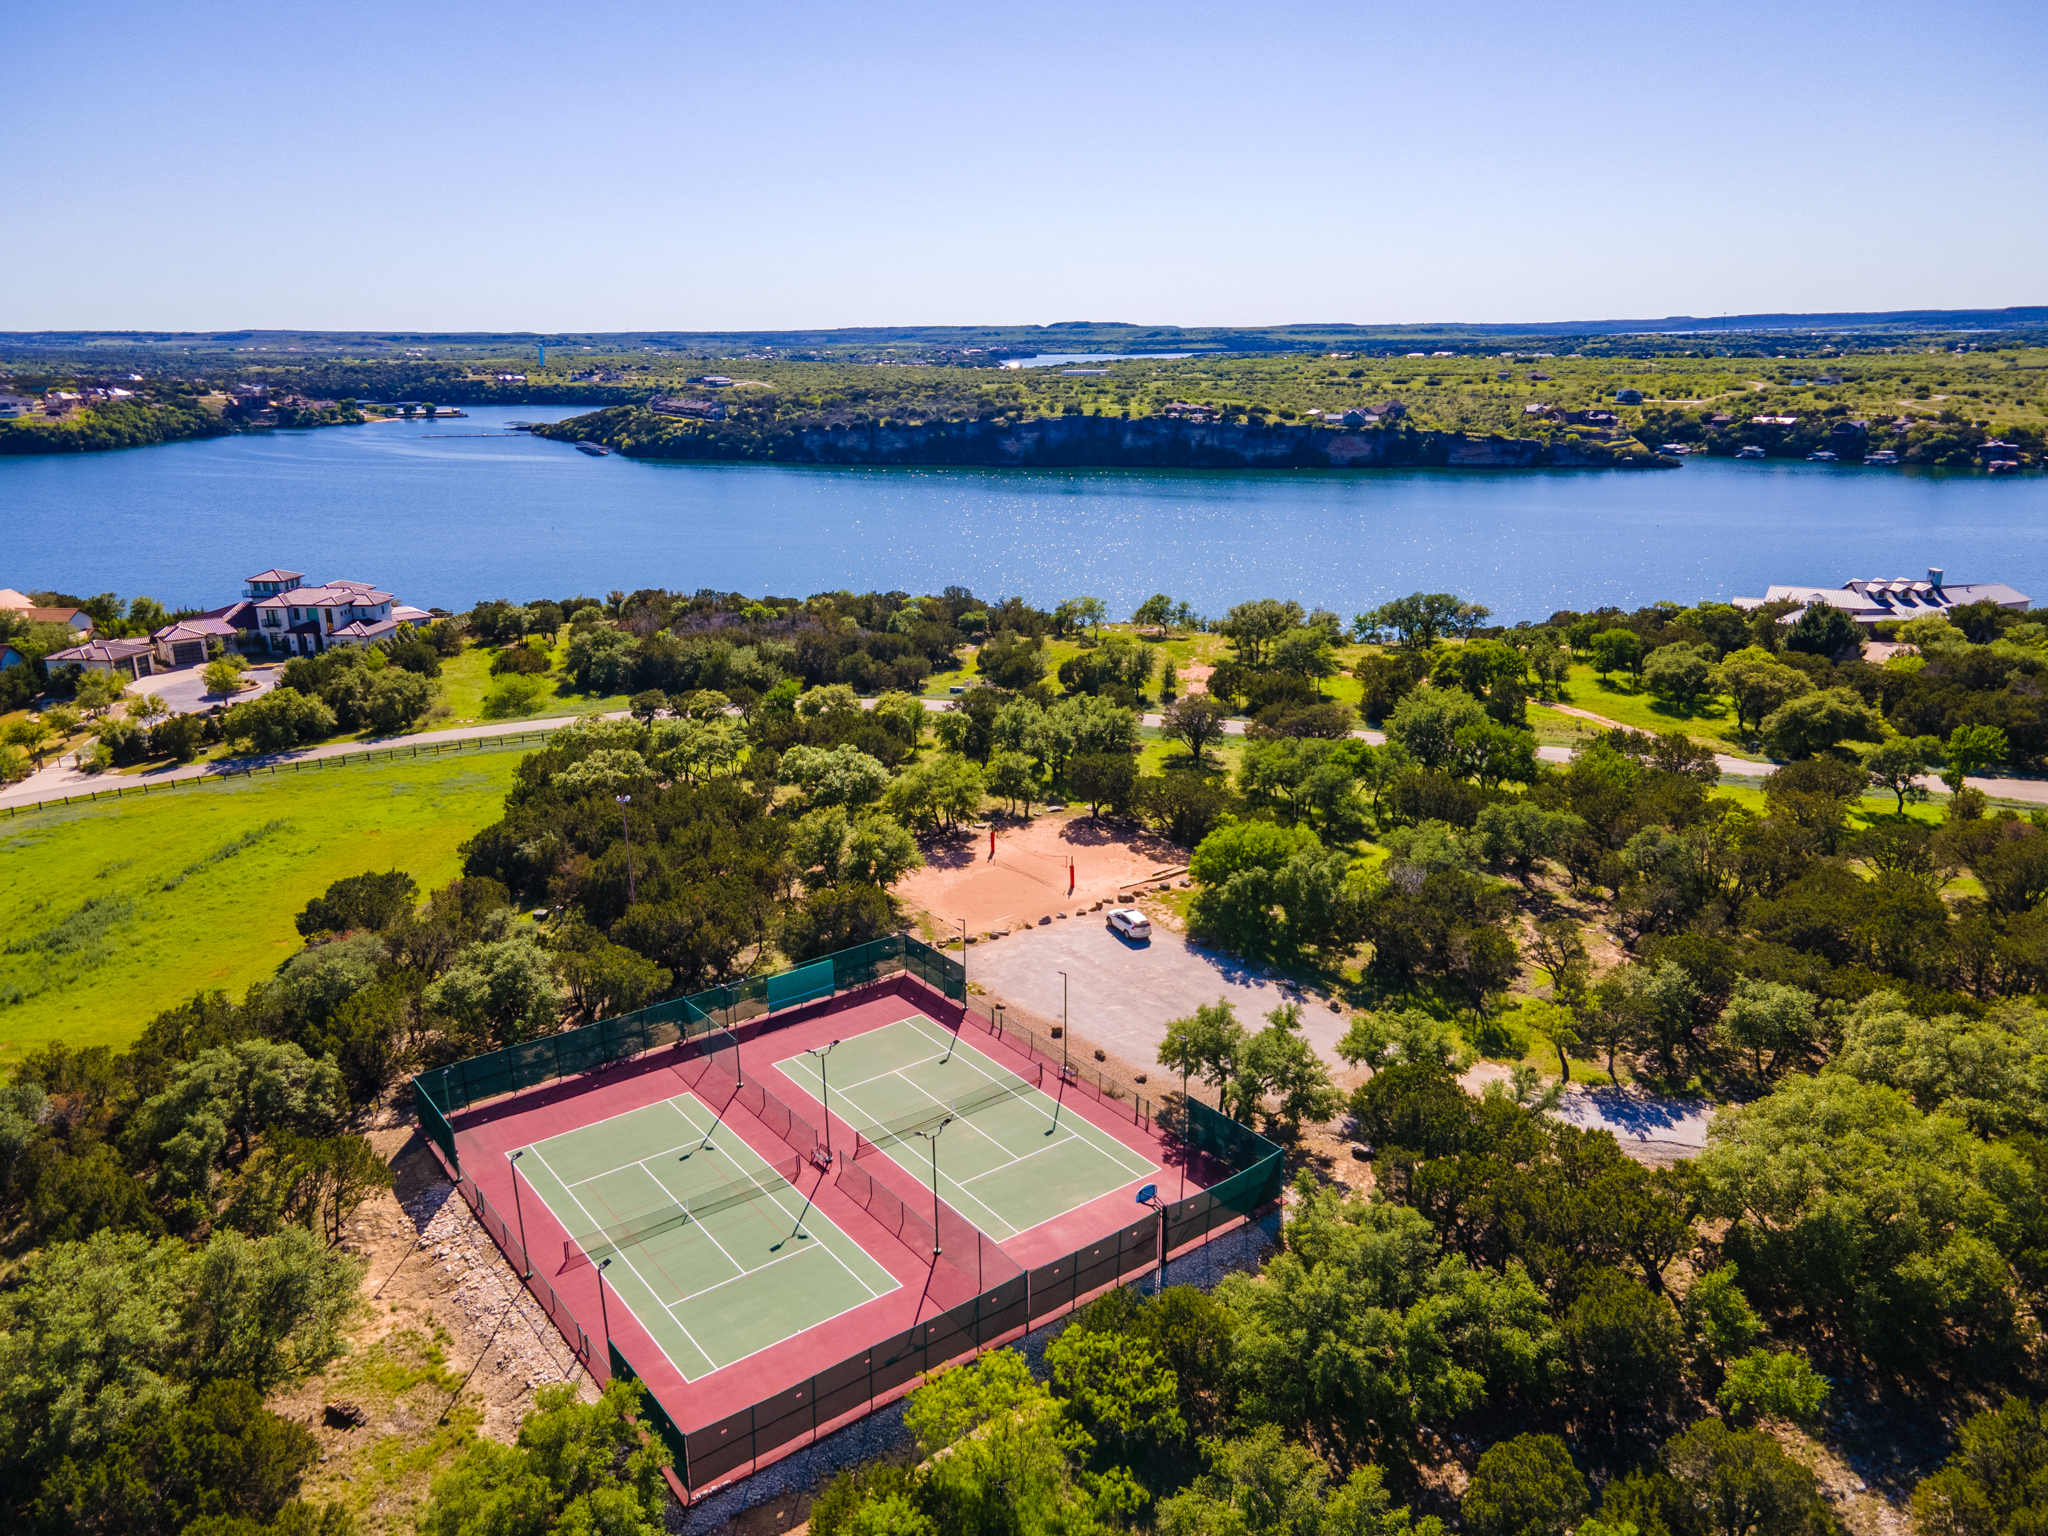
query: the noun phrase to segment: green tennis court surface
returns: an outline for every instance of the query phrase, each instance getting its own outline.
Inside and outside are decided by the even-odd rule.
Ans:
[[[538,1142],[519,1157],[517,1168],[590,1261],[612,1260],[603,1277],[686,1379],[692,1382],[898,1288],[896,1279],[815,1208],[804,1210],[817,1171],[793,1157],[778,1170],[726,1127],[693,1095],[685,1094]]]
[[[1000,1064],[921,1016],[843,1040],[830,1051],[823,1080],[815,1057],[805,1052],[776,1063],[779,1070],[822,1102],[829,1086],[830,1109],[871,1143],[860,1150],[863,1158],[886,1154],[928,1190],[932,1187],[932,1146],[917,1130],[933,1131],[949,1113],[958,1117],[940,1133],[937,1151],[939,1195],[955,1210],[998,1242],[1015,1236],[1155,1171],[1158,1166]]]

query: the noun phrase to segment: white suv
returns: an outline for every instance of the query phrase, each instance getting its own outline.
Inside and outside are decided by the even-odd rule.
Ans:
[[[1110,929],[1121,936],[1134,940],[1148,940],[1151,936],[1151,927],[1148,917],[1139,909],[1133,908],[1111,909],[1107,916],[1107,922]]]

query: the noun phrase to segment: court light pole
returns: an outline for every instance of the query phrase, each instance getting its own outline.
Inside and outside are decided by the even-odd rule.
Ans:
[[[601,1321],[606,1349],[606,1360],[605,1365],[608,1381],[611,1375],[611,1351],[608,1322],[608,1308],[606,1304],[604,1272],[613,1260],[609,1256],[597,1264],[597,1278],[599,1290],[601,1310]]]
[[[1138,1191],[1136,1197],[1137,1202],[1158,1212],[1158,1251],[1155,1293],[1163,1287],[1166,1256],[1166,1224],[1167,1206],[1158,1198],[1156,1185],[1147,1184]]]
[[[934,1210],[933,1219],[934,1241],[933,1256],[935,1261],[941,1254],[942,1246],[939,1234],[939,1212],[940,1208],[937,1160],[938,1138],[945,1128],[952,1123],[954,1117],[949,1115],[934,1128],[927,1130],[917,1130],[912,1133],[927,1140],[931,1149],[932,1183]]]
[[[515,1200],[515,1211],[518,1221],[520,1241],[525,1264],[522,1280],[531,1278],[533,1271],[531,1257],[523,1227],[523,1207],[520,1199],[517,1163],[526,1148],[519,1148],[508,1154]]]
[[[1062,1037],[1063,1055],[1061,1072],[1064,1079],[1070,1073],[1070,1026],[1068,1020],[1068,974],[1061,970],[1062,988]]]
[[[1180,1198],[1185,1199],[1187,1175],[1187,1166],[1192,1150],[1189,1138],[1192,1122],[1187,1096],[1188,1090],[1189,1070],[1184,1064],[1183,1073],[1183,1099],[1182,1170]]]
[[[635,899],[633,866],[631,853],[629,816],[627,808],[630,802],[630,795],[620,794],[614,798],[622,806],[622,826],[624,837],[629,884],[629,906],[633,904]]]
[[[1057,1133],[1059,1115],[1063,1106],[1064,1088],[1069,1081],[1068,1040],[1069,1035],[1067,995],[1068,991],[1068,976],[1066,972],[1059,971],[1062,982],[1062,1024],[1060,1032],[1062,1044],[1062,1063],[1060,1071],[1060,1085],[1055,1104],[1055,1113],[1045,1134],[1051,1136]]]
[[[829,1099],[829,1081],[826,1070],[826,1057],[841,1041],[835,1038],[820,1048],[807,1048],[806,1053],[817,1058],[821,1079],[825,1126],[825,1147],[827,1163],[832,1159]]]

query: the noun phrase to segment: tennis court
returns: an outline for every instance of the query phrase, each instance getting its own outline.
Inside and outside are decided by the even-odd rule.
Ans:
[[[609,1262],[602,1275],[615,1302],[628,1306],[686,1381],[695,1381],[899,1288],[899,1281],[808,1201],[820,1172],[798,1156],[771,1165],[692,1094],[682,1094],[544,1140],[516,1152],[516,1170],[570,1235],[564,1264]]]
[[[936,1132],[939,1198],[999,1243],[1158,1171],[1158,1165],[1056,1101],[1060,1086],[1055,1074],[1046,1092],[921,1015],[842,1040],[829,1051],[822,1076],[817,1055],[806,1052],[776,1062],[778,1070],[821,1102],[829,1096],[829,1109],[860,1135],[859,1157],[886,1155],[930,1191]]]

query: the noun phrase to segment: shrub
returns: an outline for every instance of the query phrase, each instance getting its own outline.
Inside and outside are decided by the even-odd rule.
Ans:
[[[1922,1536],[2025,1536],[2048,1525],[2048,1417],[2022,1399],[2007,1397],[1999,1409],[1980,1413],[1961,1426],[1960,1447],[1945,1467],[1920,1483],[1913,1493],[1913,1522]]]
[[[550,659],[544,651],[529,648],[523,645],[513,645],[502,648],[493,659],[490,671],[492,676],[515,675],[544,675],[552,669]]]
[[[1171,771],[1162,776],[1141,778],[1136,784],[1134,798],[1139,814],[1173,841],[1190,849],[1201,842],[1221,818],[1238,804],[1225,779],[1182,771]]]
[[[1716,1403],[1733,1419],[1747,1419],[1757,1415],[1800,1421],[1810,1420],[1817,1415],[1829,1392],[1828,1384],[1800,1355],[1757,1348],[1728,1365],[1727,1377],[1716,1395]]]
[[[483,701],[482,714],[487,718],[498,719],[524,716],[535,713],[548,686],[540,677],[515,674],[502,677],[488,691]]]
[[[153,753],[169,756],[181,763],[193,761],[203,742],[204,727],[202,720],[196,715],[172,715],[151,730],[150,746]]]
[[[392,664],[426,678],[437,678],[440,674],[442,652],[432,643],[416,634],[403,634],[388,647],[386,654]]]
[[[398,667],[389,667],[378,675],[363,709],[363,721],[369,730],[382,736],[404,732],[428,709],[430,691],[425,677],[413,671]]]
[[[1646,1409],[1660,1409],[1675,1397],[1681,1381],[1683,1337],[1678,1315],[1668,1300],[1616,1271],[1598,1274],[1565,1317],[1563,1329],[1571,1358],[1581,1377],[1581,1390],[1589,1401],[1619,1417]]]
[[[1562,1536],[1586,1513],[1588,1488],[1561,1439],[1553,1435],[1526,1433],[1491,1445],[1483,1454],[1460,1504],[1466,1528],[1475,1536]]]
[[[149,733],[135,721],[110,717],[100,722],[95,732],[99,743],[97,756],[103,766],[126,766],[143,761],[149,750]]]
[[[1686,1488],[1710,1536],[1817,1536],[1836,1527],[1819,1494],[1813,1473],[1789,1455],[1774,1439],[1755,1431],[1731,1429],[1718,1419],[1705,1419],[1667,1443],[1663,1456],[1672,1476]]]
[[[323,894],[310,900],[294,921],[300,935],[360,929],[380,929],[413,906],[417,893],[417,883],[409,873],[393,870],[383,874],[367,873],[334,881]]]
[[[319,699],[306,696],[289,687],[279,687],[263,697],[228,709],[222,728],[227,740],[245,744],[256,752],[274,752],[312,743],[334,733],[337,726],[336,713]]]

